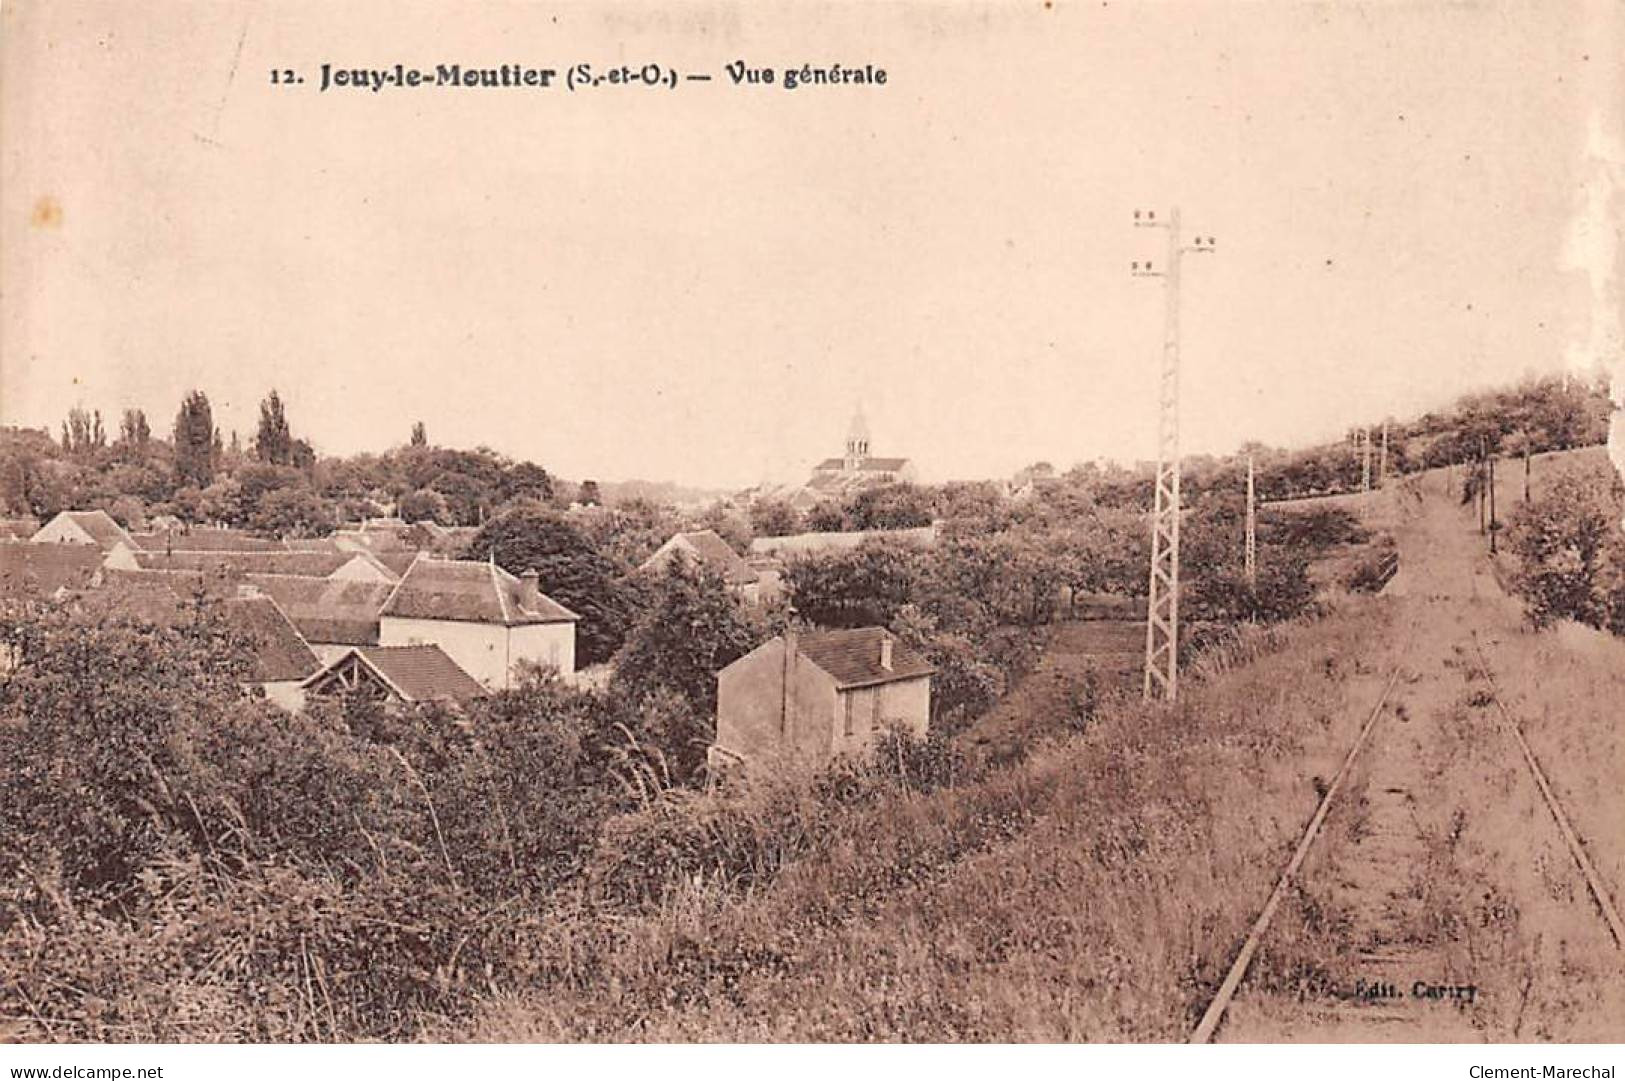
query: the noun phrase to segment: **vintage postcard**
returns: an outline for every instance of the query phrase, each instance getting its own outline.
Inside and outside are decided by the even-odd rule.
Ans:
[[[1540,3],[506,0],[11,0],[0,15],[0,1040],[15,1045],[406,1043],[1609,1044],[1625,1040],[1625,244],[1625,8],[1609,0]],[[1473,1077],[1613,1077],[1612,1059],[1476,1057]]]

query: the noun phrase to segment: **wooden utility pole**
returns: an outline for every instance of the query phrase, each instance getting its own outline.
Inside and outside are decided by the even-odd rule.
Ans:
[[[1380,488],[1385,482],[1388,460],[1389,436],[1389,421],[1385,419],[1382,426],[1379,464],[1377,481]]]
[[[1180,523],[1179,387],[1179,291],[1182,257],[1189,252],[1212,252],[1214,245],[1213,237],[1197,237],[1189,247],[1181,243],[1179,210],[1176,206],[1165,220],[1159,221],[1153,211],[1134,211],[1135,227],[1167,230],[1167,260],[1161,271],[1151,261],[1131,263],[1131,272],[1138,277],[1163,277],[1165,289],[1165,314],[1159,401],[1158,454],[1154,491],[1143,694],[1148,699],[1159,693],[1170,702],[1177,700],[1178,672],[1179,557]]]
[[[1495,456],[1491,451],[1487,457],[1490,551],[1493,556],[1497,550],[1497,534],[1499,527],[1496,514],[1495,468]]]
[[[1257,573],[1256,560],[1256,510],[1254,464],[1253,454],[1249,453],[1247,464],[1247,498],[1245,524],[1244,566],[1246,579],[1250,589],[1256,590]]]
[[[1359,430],[1358,444],[1361,463],[1361,489],[1363,493],[1370,491],[1372,475],[1371,470],[1371,447],[1370,428],[1366,426]]]

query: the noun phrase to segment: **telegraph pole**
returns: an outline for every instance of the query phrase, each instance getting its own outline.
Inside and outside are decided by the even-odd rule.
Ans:
[[[1382,486],[1386,480],[1388,461],[1389,435],[1389,421],[1385,418],[1382,426],[1378,476],[1378,487]]]
[[[1179,291],[1182,257],[1188,252],[1211,252],[1215,246],[1213,237],[1197,237],[1189,247],[1181,243],[1179,210],[1176,206],[1165,220],[1158,220],[1154,211],[1134,211],[1135,227],[1164,229],[1167,234],[1167,260],[1160,271],[1152,261],[1130,263],[1134,276],[1165,278],[1165,317],[1159,399],[1158,460],[1155,479],[1143,694],[1148,699],[1159,693],[1169,702],[1177,701],[1178,671],[1179,554],[1180,522],[1179,387]]]
[[[1371,442],[1369,426],[1365,426],[1360,429],[1358,438],[1361,463],[1361,487],[1362,493],[1368,493],[1371,488]]]
[[[1247,463],[1247,500],[1245,520],[1245,535],[1244,566],[1246,579],[1250,589],[1256,590],[1257,573],[1256,560],[1256,514],[1254,460],[1253,454],[1249,452]]]

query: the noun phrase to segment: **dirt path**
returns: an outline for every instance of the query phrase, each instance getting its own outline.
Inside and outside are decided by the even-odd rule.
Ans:
[[[1218,1036],[1224,1041],[1409,1041],[1618,1039],[1625,1031],[1621,972],[1625,957],[1616,950],[1494,705],[1474,643],[1476,634],[1498,640],[1520,633],[1521,610],[1496,584],[1475,526],[1434,476],[1417,489],[1392,491],[1389,506],[1372,510],[1392,518],[1403,566],[1388,590],[1400,610],[1383,668],[1400,667],[1399,681],[1305,865],[1290,904],[1283,907]]]

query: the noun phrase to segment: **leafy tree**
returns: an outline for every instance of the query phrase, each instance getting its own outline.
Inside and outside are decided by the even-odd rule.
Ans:
[[[293,465],[292,438],[283,403],[277,391],[273,388],[261,403],[258,428],[254,443],[255,456],[261,461],[274,465]]]
[[[204,489],[213,482],[218,454],[219,435],[214,426],[209,401],[202,391],[194,390],[186,396],[177,415],[173,428],[174,466],[178,485]]]
[[[577,626],[577,649],[583,664],[599,663],[611,657],[624,641],[633,619],[632,596],[624,580],[625,569],[603,554],[580,530],[558,513],[537,503],[525,504],[488,522],[471,541],[464,558],[482,559],[492,557],[510,573],[521,574],[530,569],[537,570],[543,592],[582,617]]]
[[[603,501],[597,480],[588,479],[582,481],[578,494],[578,502],[586,506],[601,506]]]
[[[333,523],[332,506],[306,485],[289,485],[269,491],[258,499],[248,519],[248,523],[255,531],[275,537],[324,535],[331,530]]]
[[[757,536],[787,536],[800,532],[802,527],[801,516],[793,506],[784,500],[771,499],[756,501],[749,506],[750,530]]]
[[[1511,519],[1508,540],[1520,563],[1516,583],[1531,621],[1540,627],[1565,618],[1603,627],[1613,621],[1609,586],[1616,569],[1607,565],[1620,529],[1620,507],[1613,491],[1612,469],[1596,473],[1568,471],[1549,483],[1541,496],[1518,506]]]
[[[917,550],[890,540],[870,539],[848,551],[804,556],[790,561],[783,575],[790,602],[798,614],[816,624],[829,627],[885,626],[902,606],[912,601],[921,571],[921,557]]]
[[[444,525],[452,523],[451,513],[446,500],[440,493],[427,489],[418,489],[401,497],[398,504],[398,514],[405,521],[411,523],[429,521]]]
[[[410,446],[415,447],[426,447],[428,444],[425,425],[423,421],[419,420],[414,422],[411,429],[410,442]]]
[[[119,442],[127,447],[145,448],[150,440],[150,428],[143,410],[135,407],[123,411],[120,426]]]
[[[522,461],[509,467],[503,480],[502,491],[505,499],[530,499],[545,503],[552,501],[555,493],[552,479],[546,470],[528,461]]]
[[[930,525],[935,517],[935,501],[932,493],[927,489],[907,482],[863,488],[850,501],[845,514],[848,529],[869,530],[916,528]]]
[[[674,561],[658,582],[653,603],[634,628],[616,657],[612,691],[638,708],[663,691],[675,693],[700,717],[713,718],[716,710],[716,673],[759,643],[764,634],[742,612],[720,577],[686,560]]]

